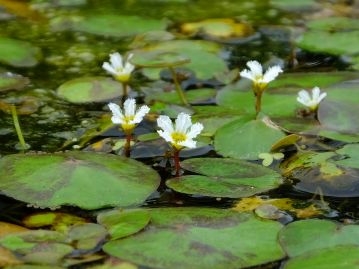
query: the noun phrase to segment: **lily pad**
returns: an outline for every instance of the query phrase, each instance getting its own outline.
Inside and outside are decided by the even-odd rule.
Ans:
[[[298,190],[313,193],[319,193],[322,195],[337,197],[359,197],[359,175],[358,171],[349,167],[340,166],[333,158],[336,154],[332,152],[314,153],[316,152],[304,152],[293,156],[281,163],[281,167],[283,170],[284,175],[294,179],[295,183],[294,188]]]
[[[69,226],[76,224],[83,223],[87,222],[86,221],[85,219],[77,216],[65,213],[55,212],[49,212],[45,213],[37,213],[26,217],[23,221],[24,225],[27,227],[32,228],[36,228],[50,226],[53,230],[60,231],[64,232],[68,230]]]
[[[205,208],[160,208],[149,210],[151,221],[147,229],[130,237],[109,242],[103,248],[105,252],[111,255],[140,265],[162,269],[172,268],[177,269],[193,268],[200,269],[239,269],[262,264],[281,259],[284,254],[277,241],[277,234],[282,225],[278,222],[259,220],[251,214],[239,213],[229,210]]]
[[[342,160],[336,161],[337,164],[340,165],[353,168],[359,169],[359,144],[347,144],[349,145],[345,145],[342,149],[335,151],[338,153],[346,156],[346,158]]]
[[[297,43],[300,48],[313,52],[327,53],[335,55],[353,55],[359,53],[359,47],[355,44],[359,44],[359,31],[337,32],[330,32],[313,30],[305,33],[302,37]]]
[[[9,73],[11,72],[6,72],[8,73],[1,73],[0,76],[0,92],[6,91],[9,90],[18,90],[23,88],[27,85],[29,84],[30,80],[27,78],[20,75]]]
[[[337,246],[337,247],[318,250],[310,253],[293,258],[288,261],[283,268],[286,269],[300,269],[304,268],[317,269],[325,268],[326,269],[349,269],[358,268],[359,254],[359,246]]]
[[[93,153],[75,152],[44,154],[18,154],[6,156],[0,160],[0,190],[6,195],[39,207],[56,207],[64,205],[72,205],[87,209],[94,209],[109,206],[119,206],[123,207],[141,204],[159,185],[159,176],[155,171],[139,162],[126,158],[118,156]]]
[[[99,35],[105,36],[118,37],[124,37],[133,36],[137,34],[141,34],[150,31],[154,31],[165,30],[168,24],[163,20],[159,20],[146,18],[142,18],[137,16],[126,16],[107,14],[108,15],[95,14],[90,16],[84,17],[79,20],[73,21],[73,30],[78,31]]]
[[[239,160],[232,159],[212,158],[196,158],[183,161],[180,165],[185,169],[197,173],[205,175],[206,176],[196,175],[189,175],[171,179],[166,181],[166,185],[178,192],[182,193],[200,195],[214,197],[221,197],[236,198],[247,197],[255,194],[264,192],[278,187],[282,182],[281,175],[272,170],[259,165]]]
[[[310,21],[305,25],[311,29],[322,30],[331,32],[342,31],[346,31],[359,30],[359,23],[357,19],[345,17],[329,17],[325,18],[322,18]]]
[[[134,55],[135,56],[131,58],[130,62],[135,65],[141,67],[158,68],[162,68],[180,66],[189,63],[191,60],[185,56],[172,51],[173,52],[163,51],[150,51],[148,52],[139,52]]]
[[[78,224],[71,227],[68,232],[68,239],[69,239],[73,242],[72,245],[78,250],[91,250],[95,248],[99,245],[98,244],[104,240],[107,235],[107,233],[106,229],[102,226],[98,224],[90,223],[87,223],[83,224]]]
[[[174,52],[185,57],[190,59],[191,62],[182,66],[183,67],[195,72],[197,78],[202,79],[209,79],[213,77],[215,73],[225,72],[227,68],[226,64],[222,58],[218,55],[220,51],[221,47],[217,44],[213,42],[206,41],[200,40],[174,40],[170,41],[167,41],[155,44],[142,48],[138,53],[147,52],[156,52],[160,53],[167,52]],[[145,75],[150,75],[150,78],[155,79],[159,78],[160,69],[155,70],[149,69],[150,73],[144,70]],[[203,61],[204,58],[207,61]]]
[[[134,234],[138,232],[148,225],[150,221],[150,216],[147,210],[137,209],[139,210],[125,210],[127,211],[119,210],[114,210],[107,212],[99,214],[97,218],[98,222],[107,228],[112,240],[122,238]]]
[[[306,253],[310,253],[315,250],[330,248],[342,245],[356,245],[359,247],[359,226],[357,225],[343,225],[327,220],[311,219],[313,220],[307,220],[297,221],[289,224],[280,232],[279,237],[280,242],[290,257],[295,257]]]
[[[257,160],[260,153],[269,152],[273,144],[286,135],[281,131],[268,126],[262,120],[256,120],[248,121],[248,118],[244,117],[244,118],[230,122],[219,129],[218,130],[215,136],[215,148],[218,153],[226,157],[230,157],[240,159]]]
[[[84,77],[71,80],[66,82],[59,87],[57,91],[58,95],[63,98],[70,102],[75,103],[102,102],[118,97],[122,96],[123,92],[121,83],[118,82],[106,77]]]
[[[33,46],[32,44],[25,41],[22,41],[5,37],[0,37],[0,62],[16,67],[32,67],[38,64],[41,57],[41,52],[40,48]]]
[[[182,104],[181,100],[178,95],[176,91],[169,92],[157,91],[155,92],[150,92],[146,94],[146,102],[157,101],[164,102],[162,103],[178,104]],[[190,103],[198,103],[203,102],[215,97],[216,93],[215,89],[204,88],[202,89],[198,89],[187,91],[185,93],[187,98]]]
[[[196,34],[203,34],[210,37],[219,38],[232,38],[245,37],[253,34],[253,30],[251,26],[245,23],[239,23],[232,19],[225,18],[223,19],[208,19],[198,22],[185,23],[181,25],[181,30],[183,33],[191,35]]]

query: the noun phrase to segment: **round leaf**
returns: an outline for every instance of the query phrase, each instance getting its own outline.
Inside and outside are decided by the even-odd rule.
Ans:
[[[151,216],[151,222],[145,230],[130,237],[109,242],[104,247],[105,252],[116,257],[145,266],[163,269],[171,268],[178,269],[194,268],[199,269],[236,269],[254,266],[283,258],[283,252],[277,241],[277,234],[282,225],[277,222],[259,220],[251,214],[239,213],[230,210],[203,208],[165,208],[148,210]]]
[[[139,162],[126,158],[118,156],[93,153],[75,152],[66,153],[46,154],[22,154],[8,155],[0,160],[0,189],[4,194],[14,198],[37,206],[54,208],[63,205],[72,205],[87,209],[94,209],[109,206],[118,206],[125,207],[140,204],[158,187],[160,179],[155,171]]]
[[[113,240],[128,236],[138,232],[148,225],[150,218],[150,214],[145,210],[138,209],[140,210],[129,210],[125,211],[121,210],[114,210],[100,214],[98,215],[97,219],[99,223],[106,227]]]
[[[24,41],[17,40],[4,37],[0,37],[0,62],[16,67],[32,67],[37,65],[38,61],[41,57],[41,52],[39,48],[33,46],[29,43]]]
[[[259,154],[265,152],[269,152],[273,144],[286,135],[278,130],[267,126],[266,124],[259,120],[255,120],[246,122],[242,119],[228,123],[218,130],[215,136],[215,148],[218,153],[226,157],[229,157],[241,159],[256,160]]]
[[[121,96],[123,92],[121,83],[115,81],[110,78],[104,77],[84,77],[71,80],[66,82],[59,87],[57,91],[58,95],[63,98],[70,102],[76,103],[101,102],[115,98]]]
[[[312,252],[305,255],[299,256],[295,258],[288,261],[282,269],[301,269],[305,268],[316,269],[323,269],[321,268],[330,269],[351,269],[358,268],[359,254],[359,247],[355,246],[339,246],[337,247],[324,249]]]
[[[291,223],[284,228],[280,233],[279,238],[280,242],[290,257],[298,256],[306,253],[310,253],[315,250],[328,248],[343,245],[357,245],[359,248],[359,226],[355,225],[343,225],[327,220],[311,219],[313,220],[304,220]]]
[[[167,24],[165,21],[134,16],[125,16],[108,14],[106,15],[96,14],[91,16],[85,17],[78,21],[74,22],[73,27],[74,31],[80,31],[98,35],[117,37],[122,37],[133,36],[137,34],[141,34],[149,31],[164,30],[166,29]]]

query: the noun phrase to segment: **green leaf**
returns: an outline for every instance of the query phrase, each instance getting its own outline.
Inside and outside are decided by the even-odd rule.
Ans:
[[[78,224],[71,227],[68,232],[68,239],[72,241],[72,245],[76,247],[76,249],[81,250],[91,250],[95,249],[98,244],[104,240],[107,235],[107,233],[106,229],[102,226],[98,224],[90,223],[86,223],[82,224]]]
[[[126,16],[107,14],[108,15],[94,14],[89,16],[81,18],[79,21],[73,21],[73,30],[78,31],[99,35],[105,36],[118,37],[123,37],[132,36],[150,31],[165,30],[168,24],[163,20],[159,20],[146,18],[142,18],[137,16]]]
[[[182,193],[191,194],[214,197],[220,197],[237,198],[246,197],[276,188],[282,183],[282,178],[277,172],[259,165],[240,160],[217,158],[196,158],[183,161],[180,165],[185,169],[197,173],[205,175],[189,175],[171,179],[166,181],[166,185],[176,191]]]
[[[141,204],[158,186],[160,179],[155,171],[139,162],[120,156],[80,152],[65,152],[67,153],[43,154],[18,154],[6,156],[0,160],[0,190],[6,195],[39,207],[56,207],[64,205],[72,205],[87,209],[94,209],[109,206],[119,206],[123,207]]]
[[[355,246],[337,246],[337,247],[318,250],[319,251],[314,251],[305,255],[302,255],[288,261],[283,268],[286,269],[301,269],[305,268],[316,269],[323,269],[321,268],[330,269],[351,269],[358,268],[359,254],[359,247]]]
[[[218,153],[226,157],[230,157],[240,159],[257,160],[260,153],[269,152],[273,144],[286,135],[280,131],[267,126],[266,124],[259,120],[246,121],[244,118],[229,123],[220,128],[215,135],[215,148]]]
[[[42,56],[40,48],[32,46],[32,44],[25,41],[22,41],[5,37],[0,37],[0,62],[16,67],[32,67],[38,64],[38,62]]]
[[[332,33],[330,32],[320,31],[312,30],[314,31],[309,31],[304,34],[301,39],[297,42],[299,47],[306,50],[313,52],[317,52],[326,53],[337,55],[353,55],[359,53],[359,48],[357,45],[359,42],[359,31],[337,32]]]
[[[29,84],[30,80],[27,78],[20,75],[13,74],[8,72],[9,73],[0,73],[0,92],[6,91],[9,90],[18,90],[23,88],[27,85]]]
[[[359,23],[357,19],[345,17],[328,17],[324,18],[317,19],[310,21],[305,25],[311,29],[322,30],[330,32],[341,31],[346,31],[359,30]]]
[[[345,155],[347,158],[342,160],[336,161],[336,164],[348,167],[359,169],[359,144],[347,144],[349,145],[345,145],[342,149],[335,151],[339,154]]]
[[[105,252],[111,255],[140,265],[162,269],[172,268],[181,269],[193,268],[200,269],[238,269],[262,264],[281,259],[284,255],[277,241],[277,234],[282,225],[278,222],[259,220],[251,214],[239,213],[229,210],[205,208],[160,208],[148,210],[151,216],[151,222],[145,230],[130,237],[109,242],[103,248]]]
[[[75,103],[101,102],[109,100],[117,97],[122,96],[123,92],[121,83],[115,81],[110,78],[104,77],[85,77],[81,78],[73,79],[66,82],[59,87],[57,91],[58,95],[63,98],[70,102]]]
[[[307,220],[297,221],[289,224],[283,228],[279,235],[279,241],[290,257],[295,257],[306,253],[310,253],[315,250],[330,248],[342,245],[356,245],[359,247],[359,226],[355,225],[343,225],[327,220],[311,219],[313,220]]]
[[[218,55],[221,47],[217,44],[213,42],[206,41],[200,40],[174,40],[172,41],[167,41],[156,44],[144,48],[139,52],[156,52],[160,53],[167,52],[174,52],[180,55],[182,55],[191,60],[191,62],[182,66],[184,68],[186,68],[195,72],[197,78],[202,79],[209,79],[213,77],[215,73],[224,72],[227,70],[226,63]],[[157,69],[155,73],[153,68],[148,70],[152,73],[148,73],[145,68],[144,71],[145,75],[151,74],[150,78],[155,79],[159,78],[159,74],[161,69]]]
[[[119,210],[113,210],[108,212],[102,213],[97,216],[97,221],[102,225],[106,227],[110,235],[112,240],[122,238],[136,233],[140,231],[147,226],[150,221],[150,215],[146,210],[138,209],[136,210],[125,210],[127,211]]]

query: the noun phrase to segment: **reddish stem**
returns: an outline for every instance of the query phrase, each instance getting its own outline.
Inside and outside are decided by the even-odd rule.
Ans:
[[[126,157],[130,157],[130,149],[131,141],[132,137],[131,134],[127,134],[126,137],[126,142],[124,147],[125,153],[125,155]]]
[[[173,158],[174,156],[175,168],[175,176],[178,177],[180,176],[180,167],[181,169],[180,164],[179,153],[180,151],[176,149],[174,150],[174,154]]]

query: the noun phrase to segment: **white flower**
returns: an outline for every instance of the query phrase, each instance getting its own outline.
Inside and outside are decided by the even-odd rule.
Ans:
[[[320,88],[318,87],[314,87],[312,90],[312,96],[310,96],[309,92],[305,90],[301,90],[298,94],[297,101],[310,108],[310,110],[314,111],[317,110],[318,107],[320,102],[327,96],[327,93],[323,92],[324,93],[320,93]]]
[[[246,69],[240,72],[240,76],[252,80],[254,84],[255,89],[258,90],[263,91],[266,87],[268,83],[272,81],[283,71],[280,66],[276,66],[270,67],[263,75],[263,69],[261,64],[257,61],[248,61],[247,64],[250,70]]]
[[[142,121],[144,116],[148,113],[150,109],[148,106],[145,105],[141,106],[136,112],[136,103],[135,99],[129,98],[124,103],[124,114],[121,109],[118,105],[113,103],[109,103],[108,106],[112,112],[113,115],[111,119],[114,124],[120,124],[125,133],[130,134],[136,126],[136,125]]]
[[[168,116],[161,115],[157,120],[157,125],[163,130],[158,130],[159,135],[172,145],[175,149],[180,150],[185,147],[190,148],[196,148],[196,141],[192,140],[203,130],[203,124],[199,123],[192,124],[190,115],[182,112],[178,116],[176,120],[174,126],[171,120]]]
[[[109,73],[115,77],[118,81],[123,82],[128,82],[131,76],[132,71],[134,70],[135,66],[130,63],[129,61],[133,56],[133,54],[129,54],[127,61],[123,62],[122,56],[117,51],[116,53],[110,54],[110,63],[106,62],[103,63],[102,67]]]

